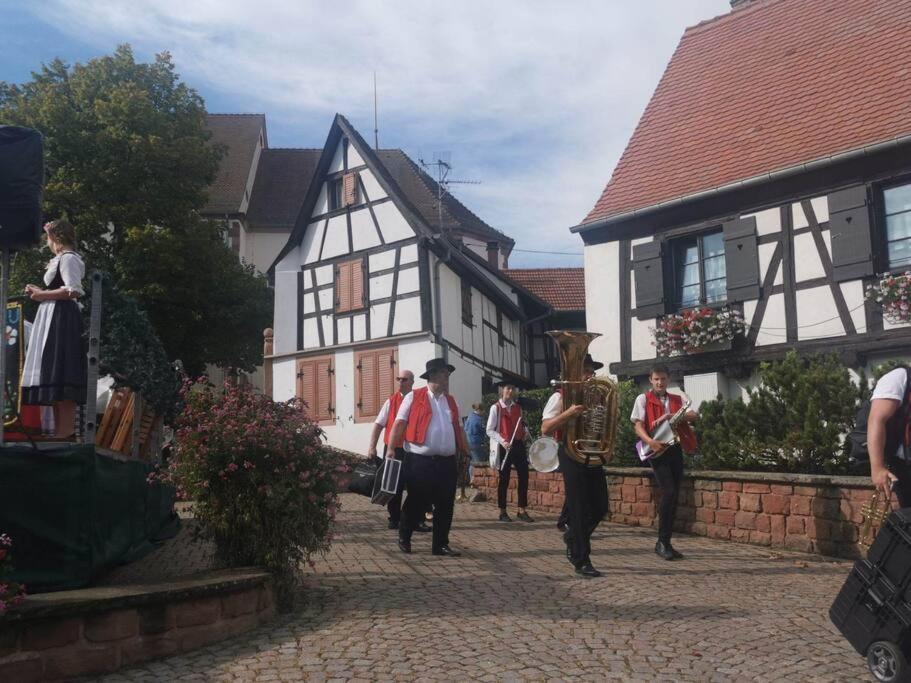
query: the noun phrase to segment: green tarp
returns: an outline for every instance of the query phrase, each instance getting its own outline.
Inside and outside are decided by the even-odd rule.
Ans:
[[[104,570],[139,557],[154,548],[154,542],[174,535],[179,522],[173,508],[175,497],[173,487],[146,483],[151,465],[135,461],[124,461],[98,454],[92,446],[64,445],[37,452],[29,447],[17,446],[0,449],[0,532],[12,537],[13,579],[24,582],[31,593],[83,587]]]

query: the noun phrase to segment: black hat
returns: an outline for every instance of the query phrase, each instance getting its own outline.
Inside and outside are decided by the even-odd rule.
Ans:
[[[516,388],[520,388],[519,380],[509,378],[505,378],[496,382],[495,385],[496,387],[501,388],[505,386],[512,386]]]
[[[421,374],[419,378],[427,380],[431,372],[442,369],[448,369],[450,373],[454,372],[455,367],[446,363],[446,361],[442,358],[434,358],[427,362],[425,373]]]
[[[598,370],[604,367],[604,364],[600,362],[594,361],[591,354],[586,354],[583,365],[591,366],[594,370]]]

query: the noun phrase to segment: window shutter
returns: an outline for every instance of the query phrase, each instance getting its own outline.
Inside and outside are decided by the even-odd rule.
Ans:
[[[361,417],[376,415],[378,411],[377,352],[366,352],[359,355],[358,368],[359,390],[358,411]]]
[[[860,278],[874,273],[873,253],[869,205],[865,186],[860,185],[832,193],[828,196],[829,212],[829,220],[834,280],[841,281]]]
[[[345,174],[343,178],[343,196],[344,206],[351,206],[357,203],[357,172],[351,172]]]
[[[336,269],[336,312],[348,312],[352,308],[351,283],[351,262],[347,262],[337,264]]]
[[[364,275],[364,261],[361,259],[349,263],[350,283],[350,300],[348,310],[363,308],[366,304],[365,298]]]
[[[396,391],[397,387],[396,377],[398,373],[396,358],[396,354],[394,349],[385,349],[377,351],[377,357],[378,395],[376,409],[377,414],[382,405],[382,401]]]
[[[664,282],[661,243],[656,241],[633,246],[633,263],[635,278],[636,310],[636,317],[641,320],[663,315],[666,311],[665,306]]]
[[[728,302],[739,302],[760,298],[760,280],[756,223],[755,216],[724,222],[723,227],[727,297]]]
[[[311,361],[299,360],[297,364],[297,373],[296,396],[306,404],[305,410],[312,419],[318,420],[317,414],[316,385],[314,370],[316,365]]]
[[[320,421],[330,421],[333,419],[334,407],[334,384],[332,374],[332,363],[331,359],[320,359],[313,363],[315,369],[316,383],[316,411],[315,409],[316,418]]]

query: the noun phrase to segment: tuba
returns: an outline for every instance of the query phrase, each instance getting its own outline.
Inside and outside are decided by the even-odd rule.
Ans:
[[[547,332],[559,348],[561,365],[561,379],[550,383],[562,390],[564,408],[576,404],[585,406],[585,411],[563,428],[563,444],[570,458],[589,467],[598,467],[607,464],[612,455],[616,439],[619,416],[619,393],[617,384],[610,380],[595,378],[583,381],[583,365],[589,344],[601,334],[582,331],[557,330]]]

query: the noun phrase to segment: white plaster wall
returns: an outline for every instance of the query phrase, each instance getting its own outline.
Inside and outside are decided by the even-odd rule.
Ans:
[[[845,331],[829,287],[824,286],[796,292],[798,339],[802,340],[824,338],[844,335]]]
[[[847,307],[849,311],[857,333],[862,333],[866,332],[866,325],[864,305],[865,301],[863,283],[859,280],[841,282],[840,287]]]
[[[803,210],[802,205],[798,202],[791,204],[792,220],[792,226],[795,230],[803,228],[808,226],[808,221]]]
[[[348,157],[348,167],[349,169],[365,165],[365,162],[356,149],[353,144],[349,144],[347,149]]]
[[[783,293],[770,296],[757,337],[757,346],[782,343],[786,342],[786,325],[784,301]],[[755,311],[756,301],[751,301],[744,304],[745,319],[749,325]]]
[[[888,320],[884,317],[883,322],[884,330],[896,329],[909,327],[909,323],[893,323]]]
[[[778,207],[773,208],[749,214],[744,214],[741,218],[754,217],[756,220],[757,234],[762,235],[773,234],[781,231],[780,211]]]
[[[396,302],[395,318],[393,324],[393,334],[395,335],[419,331],[421,328],[421,299],[418,297],[401,300]]]
[[[353,337],[352,341],[357,342],[367,340],[367,335],[366,314],[354,315],[352,319],[353,331]]]
[[[246,262],[252,264],[259,273],[266,273],[288,240],[290,232],[259,232],[247,233],[246,238],[245,258]]]
[[[318,348],[320,345],[318,333],[318,323],[316,318],[310,318],[303,321],[303,345],[304,349],[309,349]]]
[[[656,358],[656,350],[652,343],[654,339],[651,329],[655,327],[655,319],[640,320],[634,316],[631,321],[631,360],[642,360]]]
[[[296,387],[296,359],[292,358],[277,360],[273,362],[273,399],[280,402],[289,400],[295,397]]]
[[[391,306],[388,302],[381,304],[371,304],[370,327],[370,335],[373,340],[387,335],[389,314]]]
[[[332,161],[329,166],[328,173],[333,173],[345,170],[344,169],[344,150],[343,139],[340,139],[335,151]]]
[[[384,241],[388,243],[411,238],[415,236],[415,232],[407,222],[393,202],[388,202],[375,206],[373,209],[382,232]]]
[[[305,315],[306,315],[316,312],[316,296],[315,292],[311,291],[303,294],[303,311]]]
[[[369,294],[371,300],[386,298],[392,296],[393,273],[369,278]]]
[[[352,326],[349,319],[344,318],[339,320],[338,327],[338,338],[337,340],[339,344],[347,344],[352,342],[351,334]]]
[[[482,381],[485,371],[470,360],[453,351],[449,355],[449,361],[456,369],[450,376],[449,385],[450,393],[454,398],[459,408],[460,417],[466,417],[469,413],[471,404],[480,401],[482,397]]]
[[[394,255],[394,250],[387,250],[369,255],[368,263],[369,271],[372,272],[393,268],[395,264]]]
[[[794,235],[795,278],[798,283],[807,280],[816,278],[825,277],[825,273],[813,236],[808,233],[798,235]]]
[[[823,196],[813,198],[810,200],[818,223],[821,224],[829,220],[828,199],[824,194]]]
[[[274,353],[282,353],[296,350],[297,342],[297,271],[276,271],[275,276],[274,307],[273,321],[274,339]]]
[[[320,191],[311,216],[323,215],[328,212],[328,195],[327,184],[324,182],[321,187]]]
[[[325,220],[321,220],[309,224],[299,248],[300,252],[298,264],[310,264],[318,261],[325,224]]]
[[[461,343],[461,282],[459,276],[452,271],[445,263],[439,269],[440,295],[440,303],[442,311],[442,333],[445,338],[459,344]],[[472,288],[472,299],[483,296],[476,289]],[[433,273],[433,265],[430,272]],[[479,320],[475,323],[480,324]]]
[[[721,372],[712,372],[690,375],[686,375],[684,379],[685,393],[692,402],[692,409],[699,410],[704,402],[715,400],[719,394],[726,399],[728,395],[728,383],[726,377]]]
[[[399,271],[397,286],[397,295],[418,291],[420,287],[419,269],[416,267],[402,268]]]
[[[365,250],[378,245],[381,243],[372,219],[367,208],[363,208],[351,212],[352,232],[352,242],[354,251],[358,251]]]
[[[359,172],[359,175],[370,201],[375,201],[384,198],[388,196],[376,179],[372,172],[368,169],[364,169]]]
[[[599,332],[602,336],[594,340],[589,348],[592,355],[607,366],[611,363],[620,361],[620,316],[621,306],[619,289],[620,273],[620,242],[614,242],[584,246],[584,265],[586,304],[586,324],[589,332]]]
[[[322,257],[323,259],[335,257],[348,253],[347,222],[345,215],[339,215],[329,219],[326,231],[326,238],[323,246]]]
[[[400,264],[414,263],[418,261],[418,248],[416,244],[410,244],[401,248],[400,257]]]
[[[332,283],[334,279],[334,270],[331,264],[319,266],[313,269],[316,284],[320,286]]]
[[[322,315],[324,340],[326,346],[330,346],[336,344],[334,337],[333,315]]]

